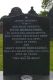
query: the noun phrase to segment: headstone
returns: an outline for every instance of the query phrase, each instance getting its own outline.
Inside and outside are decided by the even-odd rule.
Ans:
[[[3,23],[4,22],[0,21],[0,34],[2,34],[3,30]]]
[[[23,14],[21,9],[19,7],[15,7],[10,11],[12,12],[8,15],[11,16],[15,16]]]
[[[53,39],[53,7],[52,7],[49,12],[48,15],[50,23],[50,39]]]
[[[49,21],[47,17],[42,17],[38,16],[36,12],[33,10],[33,6],[30,11],[26,14],[23,14],[23,13],[19,15],[15,16],[9,16],[6,18],[4,18],[3,23],[4,24],[3,29],[3,64],[4,62],[3,68],[4,72],[5,80],[7,79],[8,80],[20,80],[22,76],[27,75],[25,76],[30,75],[28,76],[32,75],[32,76],[36,75],[39,76],[37,75],[42,76],[48,76],[49,74]],[[41,79],[36,79],[39,80]],[[7,77],[8,75],[8,79]],[[10,75],[10,79],[9,77]],[[13,75],[13,79],[12,77]]]

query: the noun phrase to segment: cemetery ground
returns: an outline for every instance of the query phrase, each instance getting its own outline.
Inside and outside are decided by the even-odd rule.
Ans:
[[[3,69],[3,36],[4,35],[0,34],[0,71],[4,70]],[[50,70],[53,71],[53,41],[50,41]]]

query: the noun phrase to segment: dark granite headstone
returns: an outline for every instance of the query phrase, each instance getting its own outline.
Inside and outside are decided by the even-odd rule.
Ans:
[[[15,16],[10,16],[6,18],[4,18],[3,23],[4,23],[3,30],[3,51],[4,49],[3,54],[3,60],[4,64],[3,68],[4,72],[4,76],[9,76],[14,75],[13,77],[16,75],[18,78],[23,75],[35,75],[39,76],[37,75],[41,76],[39,75],[44,76],[48,76],[49,74],[49,21],[47,17],[39,17],[33,9],[33,6],[30,11],[29,10],[28,14],[22,14]],[[13,80],[17,80],[18,79],[14,79],[12,78]],[[12,80],[8,78],[7,80]],[[38,78],[37,80],[39,80]]]
[[[53,39],[53,7],[52,7],[48,14],[49,19],[50,23],[50,39]]]

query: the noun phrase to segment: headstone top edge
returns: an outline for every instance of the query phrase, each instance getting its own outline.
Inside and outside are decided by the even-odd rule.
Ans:
[[[12,8],[12,9],[8,16],[13,16],[20,15],[24,14],[21,9],[22,8],[16,7]],[[34,9],[33,10],[33,5],[27,14],[34,15],[38,16],[38,15]]]

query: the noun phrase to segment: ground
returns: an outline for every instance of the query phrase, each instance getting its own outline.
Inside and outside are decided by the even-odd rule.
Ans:
[[[4,35],[0,34],[0,71],[3,70],[3,36]],[[53,41],[50,41],[50,70],[53,71]]]
[[[53,71],[53,41],[50,41],[50,70]]]

